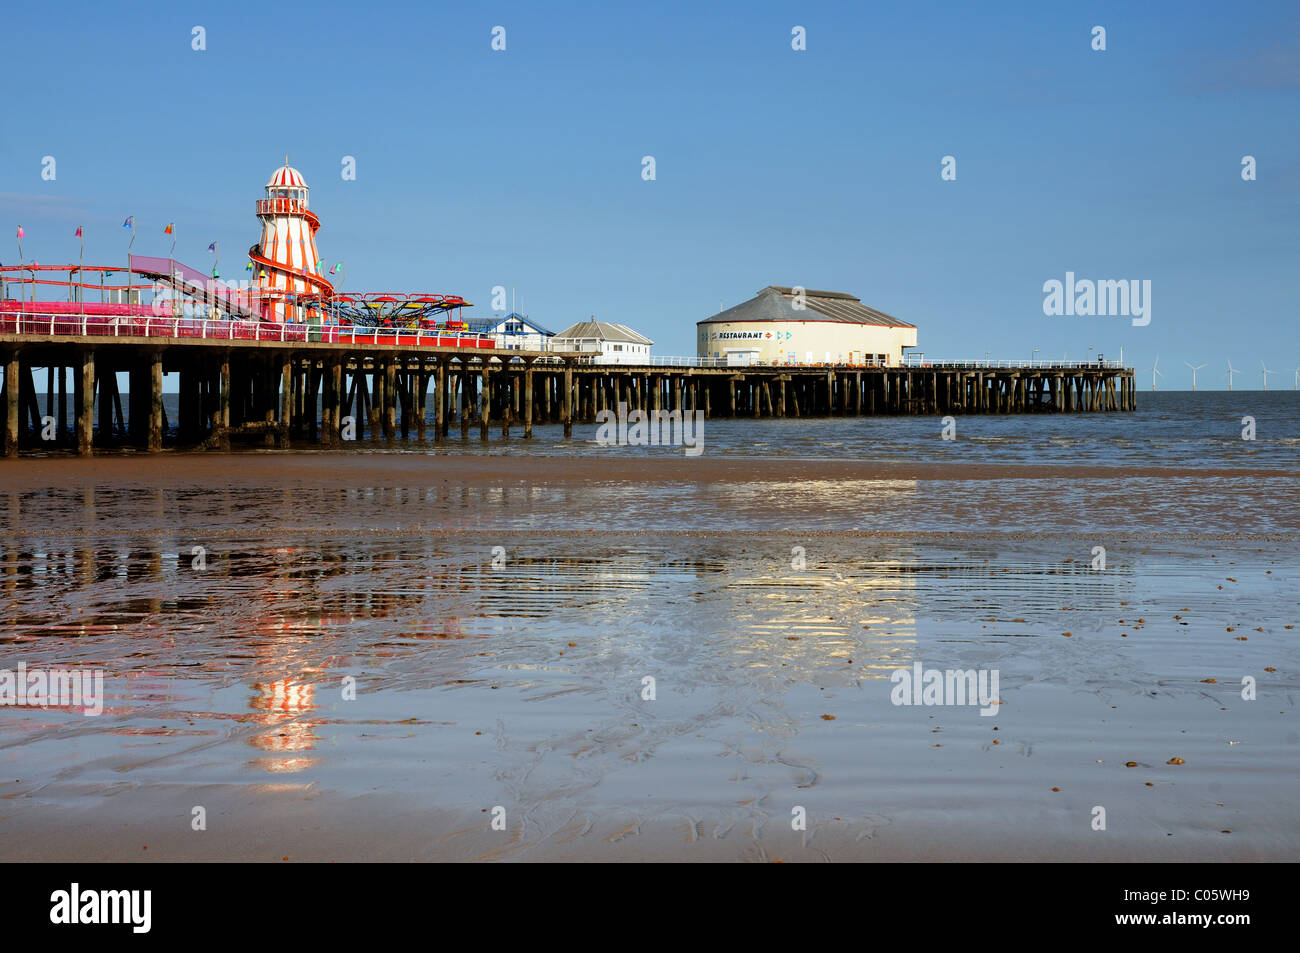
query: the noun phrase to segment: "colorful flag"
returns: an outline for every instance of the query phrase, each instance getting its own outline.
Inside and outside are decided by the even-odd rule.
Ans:
[[[246,263],[246,270],[252,271],[254,267],[254,264],[251,260]]]
[[[129,215],[123,223],[123,227],[133,229],[134,223],[134,217]]]
[[[25,232],[20,224],[17,228],[17,238],[21,239],[25,237]]]
[[[78,226],[75,233],[75,237],[83,237],[83,228],[80,226]]]
[[[325,263],[325,259],[320,259],[317,263],[317,267],[318,271],[324,269]]]
[[[164,234],[173,234],[174,223],[168,223],[164,229]]]
[[[329,273],[334,274],[343,266],[344,262],[339,262],[331,267]]]
[[[214,242],[209,245],[208,251],[215,253],[217,244],[218,243]]]

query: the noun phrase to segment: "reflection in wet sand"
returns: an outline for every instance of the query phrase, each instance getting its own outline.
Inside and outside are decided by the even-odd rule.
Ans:
[[[230,791],[226,823],[260,832],[239,856],[302,854],[300,812],[316,804],[340,812],[365,794],[388,799],[360,827],[394,811],[407,827],[365,841],[424,857],[677,856],[682,844],[731,857],[916,855],[919,831],[957,845],[985,830],[992,845],[967,856],[1069,844],[1073,812],[1105,798],[1135,805],[1110,849],[1207,850],[1205,837],[1228,826],[1205,807],[1238,812],[1231,856],[1260,856],[1295,845],[1280,784],[1290,727],[1274,707],[1245,705],[1208,686],[1263,672],[1274,698],[1296,690],[1294,507],[1254,508],[1249,484],[1223,499],[1176,493],[1179,479],[1082,489],[1060,481],[749,478],[725,482],[449,483],[433,470],[424,480],[318,487],[97,486],[12,492],[0,514],[0,647],[8,660],[103,669],[109,708],[96,720],[45,709],[0,710],[0,762],[14,768],[0,825],[41,824],[91,804],[105,835],[130,823],[152,824]],[[934,668],[999,669],[1005,707],[992,719],[967,710],[898,708],[889,703],[889,673],[917,661]],[[821,833],[786,841],[791,804],[805,805]],[[1176,752],[1192,767],[1178,775],[1124,770],[1127,760],[1161,766]],[[508,805],[509,838],[492,842],[481,812]],[[1110,553],[1105,573],[1088,568],[1096,544]],[[1209,530],[1250,514],[1230,538]],[[1131,500],[1150,501],[1135,530]],[[256,828],[250,803],[275,815]],[[655,701],[642,697],[645,677],[656,680]],[[359,829],[323,815],[324,829]]]
[[[250,706],[255,713],[254,720],[257,724],[265,725],[273,730],[255,735],[249,739],[251,744],[265,751],[279,753],[310,751],[320,739],[314,732],[316,723],[304,718],[317,709],[314,703],[315,687],[310,684],[300,684],[287,679],[267,683],[253,683],[252,688],[258,694],[251,697]],[[316,763],[316,759],[307,757],[271,757],[258,759],[253,763],[258,768],[277,773],[288,773],[306,770]]]

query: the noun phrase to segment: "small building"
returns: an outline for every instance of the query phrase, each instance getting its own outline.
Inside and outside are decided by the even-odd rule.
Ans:
[[[468,320],[469,329],[479,333],[490,334],[496,337],[496,346],[503,349],[540,351],[547,349],[548,343],[554,336],[554,332],[533,321],[525,315],[512,312],[501,318],[473,319]]]
[[[697,354],[727,364],[895,366],[902,362],[903,349],[917,346],[917,327],[862,304],[858,298],[846,293],[810,290],[797,287],[767,286],[753,298],[697,323]]]
[[[551,350],[576,351],[591,355],[592,364],[648,364],[650,351],[653,341],[625,326],[618,324],[595,321],[593,316],[591,320],[580,322],[555,335],[551,340]]]

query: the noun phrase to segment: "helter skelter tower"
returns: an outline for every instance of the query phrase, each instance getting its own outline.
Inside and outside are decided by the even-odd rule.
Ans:
[[[309,189],[300,173],[289,165],[287,154],[284,165],[273,173],[266,184],[266,197],[257,201],[257,215],[263,223],[261,242],[248,251],[256,274],[253,296],[264,303],[266,318],[277,320],[308,320],[321,314],[313,298],[304,306],[296,305],[296,295],[333,295],[333,286],[319,271],[315,235],[320,227],[319,218],[309,210]]]

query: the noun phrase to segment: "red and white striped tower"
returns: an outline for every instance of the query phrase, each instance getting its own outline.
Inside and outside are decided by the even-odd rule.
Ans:
[[[319,309],[312,307],[295,309],[290,306],[293,295],[314,293],[333,295],[333,286],[319,271],[315,235],[320,226],[319,218],[309,210],[309,189],[300,173],[289,165],[287,154],[284,165],[273,173],[266,185],[266,198],[257,201],[257,214],[263,224],[261,243],[250,249],[249,256],[253,261],[256,275],[254,296],[263,299],[267,317],[281,322],[287,318],[303,320],[319,315]]]

